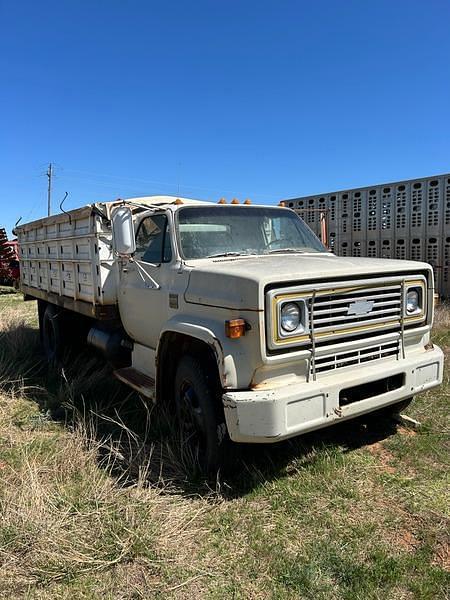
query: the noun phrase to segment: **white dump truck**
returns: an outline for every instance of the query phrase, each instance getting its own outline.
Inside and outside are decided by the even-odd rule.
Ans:
[[[443,354],[431,341],[434,287],[432,269],[425,263],[394,260],[338,257],[329,252],[295,213],[284,206],[214,203],[164,196],[152,196],[90,205],[16,227],[20,250],[21,288],[27,298],[37,299],[42,342],[49,360],[59,359],[77,337],[103,352],[117,366],[115,376],[145,397],[157,403],[173,402],[173,416],[179,420],[207,466],[217,466],[230,442],[271,443],[382,409],[393,414],[408,404],[414,395],[438,385],[442,380]]]

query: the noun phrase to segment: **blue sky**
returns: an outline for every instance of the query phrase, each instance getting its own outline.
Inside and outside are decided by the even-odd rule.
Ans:
[[[266,203],[293,196],[441,173],[450,171],[450,5],[447,0],[314,0],[252,1],[242,0],[150,1],[141,0],[0,0],[0,224],[10,228],[19,216],[28,221],[46,215],[46,164],[55,163],[54,206],[69,192],[65,208],[120,197],[164,193],[210,199],[240,197]]]

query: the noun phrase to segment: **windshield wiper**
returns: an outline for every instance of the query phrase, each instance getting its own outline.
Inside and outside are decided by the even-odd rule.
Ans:
[[[304,250],[296,248],[284,248],[280,249],[269,250],[266,254],[283,253],[298,253],[302,254],[307,252],[308,251]]]
[[[249,254],[235,251],[230,251],[228,252],[218,253],[206,256],[208,257],[206,258],[226,257],[229,256],[245,256]]]

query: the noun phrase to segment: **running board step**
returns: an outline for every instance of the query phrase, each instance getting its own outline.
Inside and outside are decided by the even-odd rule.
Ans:
[[[132,388],[147,398],[154,399],[155,395],[155,383],[154,379],[132,367],[126,367],[114,371],[114,376],[118,379]]]

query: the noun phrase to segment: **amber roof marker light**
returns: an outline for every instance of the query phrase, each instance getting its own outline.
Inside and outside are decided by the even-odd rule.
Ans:
[[[227,204],[227,202],[225,198],[223,197],[219,199],[218,204]]]
[[[248,197],[244,202],[243,204],[246,205],[251,205],[252,202],[251,201]]]
[[[231,202],[232,205],[235,205],[240,204],[239,200],[237,198],[233,198]]]

